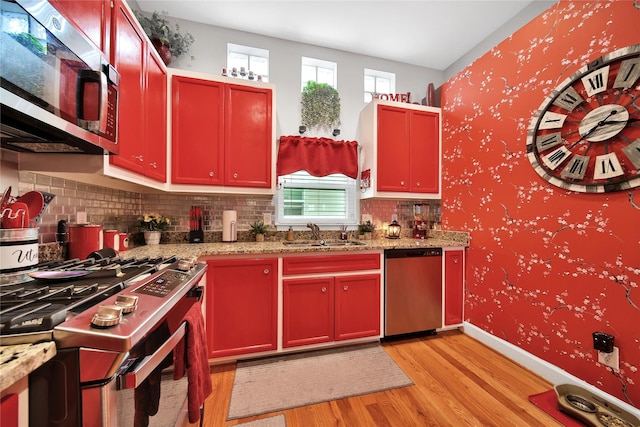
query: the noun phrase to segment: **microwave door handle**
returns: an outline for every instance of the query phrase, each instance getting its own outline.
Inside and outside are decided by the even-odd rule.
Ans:
[[[87,69],[79,70],[78,77],[78,81],[76,97],[76,108],[78,125],[84,129],[94,132],[106,133],[107,125],[106,117],[108,109],[108,92],[107,77],[105,73]],[[99,108],[97,120],[87,120],[85,117],[84,105],[85,93],[85,88],[88,83],[95,83],[99,84],[98,101]]]

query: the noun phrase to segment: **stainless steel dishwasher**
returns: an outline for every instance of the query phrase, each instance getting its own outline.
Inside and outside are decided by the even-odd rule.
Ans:
[[[433,330],[442,326],[442,248],[436,248],[385,250],[385,330],[384,337],[393,336]]]

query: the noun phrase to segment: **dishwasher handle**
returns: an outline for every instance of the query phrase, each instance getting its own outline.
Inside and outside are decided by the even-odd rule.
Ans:
[[[418,248],[414,249],[395,249],[385,250],[385,258],[390,259],[397,258],[420,257],[425,257],[442,256],[442,248]]]

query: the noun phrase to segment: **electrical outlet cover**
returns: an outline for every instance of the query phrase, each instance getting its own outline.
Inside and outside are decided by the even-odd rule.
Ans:
[[[619,371],[619,348],[614,346],[612,353],[607,353],[598,351],[598,362],[604,365],[611,367],[615,371]]]
[[[271,213],[263,213],[263,221],[265,225],[270,225],[272,221]]]

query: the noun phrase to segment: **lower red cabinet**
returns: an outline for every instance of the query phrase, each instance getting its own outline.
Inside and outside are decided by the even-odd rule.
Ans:
[[[451,250],[444,253],[445,261],[445,303],[444,322],[445,326],[463,324],[464,283],[464,250]]]
[[[334,341],[334,277],[321,278],[293,279],[283,281],[283,348]]]
[[[283,348],[380,335],[380,274],[364,274],[362,275],[310,278],[288,279],[283,281]]]
[[[277,258],[263,259],[219,260],[208,261],[206,297],[206,331],[209,354],[209,359],[272,350],[277,350],[277,323],[278,303],[277,282],[278,284]]]

